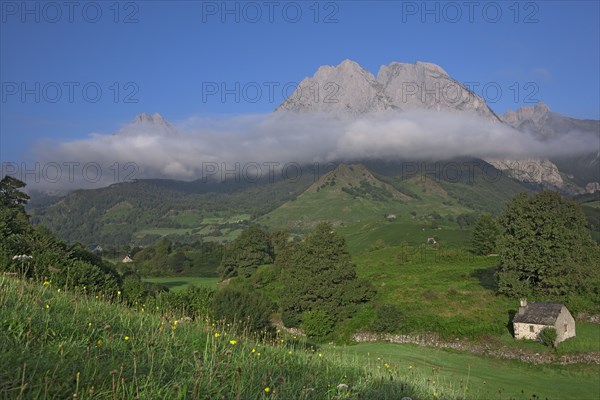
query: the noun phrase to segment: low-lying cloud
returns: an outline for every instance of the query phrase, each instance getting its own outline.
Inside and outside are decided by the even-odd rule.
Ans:
[[[248,115],[225,118],[218,118],[194,116],[174,124],[175,130],[166,131],[145,125],[128,125],[116,134],[92,134],[84,139],[60,143],[42,142],[35,150],[35,156],[42,168],[49,163],[75,165],[72,176],[52,180],[52,184],[67,186],[100,186],[132,178],[168,178],[188,180],[198,179],[206,175],[207,166],[217,164],[233,170],[238,162],[242,167],[247,164],[270,165],[280,169],[287,163],[307,164],[372,159],[395,160],[445,160],[457,157],[498,158],[537,158],[582,154],[598,147],[598,135],[579,132],[566,132],[557,139],[541,141],[529,134],[518,131],[504,124],[468,115],[436,111],[417,110],[402,112],[391,112],[351,119],[322,114],[297,114],[273,113],[266,115]],[[94,163],[93,171],[77,172],[89,163]],[[98,165],[101,169],[101,178],[96,178]],[[42,175],[41,183],[49,183]]]

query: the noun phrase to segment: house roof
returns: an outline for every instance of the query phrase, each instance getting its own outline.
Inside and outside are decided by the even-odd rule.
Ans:
[[[525,307],[523,313],[518,313],[513,317],[513,322],[518,323],[527,323],[543,325],[554,325],[564,304],[559,303],[531,302]]]

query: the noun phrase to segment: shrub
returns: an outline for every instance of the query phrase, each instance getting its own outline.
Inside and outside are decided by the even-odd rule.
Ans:
[[[308,337],[313,338],[323,338],[333,331],[335,323],[331,317],[323,310],[316,310],[312,311],[307,311],[302,314],[302,322],[300,326]]]
[[[213,299],[212,309],[214,318],[230,323],[239,328],[246,328],[252,332],[262,332],[260,331],[272,332],[273,330],[270,320],[272,309],[272,304],[268,297],[262,293],[241,288],[226,287],[216,292]]]
[[[178,292],[172,292],[162,293],[156,296],[156,303],[161,309],[175,311],[189,317],[201,317],[210,316],[212,309],[215,290],[205,287],[188,286],[185,290]]]
[[[404,313],[398,305],[384,303],[375,305],[375,318],[371,326],[372,331],[380,333],[396,333],[402,330],[404,322]]]
[[[538,337],[539,340],[545,345],[549,347],[555,348],[557,345],[557,333],[555,329],[553,328],[543,328],[540,333]]]
[[[148,296],[148,292],[144,283],[138,276],[132,274],[127,276],[123,280],[123,286],[124,298],[129,304],[133,304],[136,302],[140,302]]]

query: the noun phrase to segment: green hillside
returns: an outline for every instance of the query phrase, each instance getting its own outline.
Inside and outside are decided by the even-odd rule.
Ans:
[[[125,248],[131,245],[151,245],[164,236],[181,243],[201,241],[231,242],[248,225],[255,222],[274,230],[286,230],[295,234],[303,234],[323,219],[332,222],[347,239],[352,253],[359,253],[374,247],[407,243],[414,245],[426,243],[429,238],[453,246],[464,246],[468,243],[471,229],[477,214],[486,212],[496,216],[508,201],[520,192],[541,190],[537,187],[528,186],[509,178],[481,160],[457,160],[432,164],[423,171],[407,171],[406,165],[400,162],[368,162],[350,165],[341,164],[334,170],[322,176],[306,173],[293,180],[261,180],[257,182],[229,181],[219,183],[164,180],[141,180],[93,190],[79,190],[55,202],[48,197],[34,198],[29,209],[33,222],[46,225],[63,240],[91,245],[99,244]],[[581,201],[595,239],[600,240],[600,227],[596,197],[587,196]]]
[[[77,241],[87,245],[97,244],[119,246],[130,244],[151,244],[161,237],[168,236],[182,240],[203,240],[224,241],[231,240],[254,217],[264,214],[298,195],[311,183],[309,175],[294,181],[233,182],[215,183],[198,181],[188,182],[165,180],[143,180],[117,184],[98,189],[76,191],[54,203],[36,202],[28,209],[34,223],[44,224],[62,239],[70,242]]]
[[[291,336],[282,334],[275,339],[264,341],[240,334],[201,318],[175,323],[179,316],[155,310],[132,309],[118,302],[105,302],[83,294],[4,277],[0,281],[0,350],[2,357],[0,368],[0,399],[45,399],[49,398],[114,399],[150,398],[155,399],[304,399],[308,400],[339,399],[399,399],[407,395],[414,399],[477,399],[502,398],[593,399],[598,392],[597,367],[580,365],[566,366],[538,366],[446,350],[380,343],[344,347],[332,346],[317,347]]]
[[[428,175],[406,177],[399,175],[403,169],[388,165],[384,168],[379,165],[373,166],[388,175],[374,174],[362,164],[348,165],[341,164],[337,169],[324,176],[294,200],[286,203],[256,221],[273,229],[286,230],[295,233],[304,233],[320,221],[326,220],[333,223],[346,238],[352,253],[360,253],[373,247],[396,246],[406,242],[412,245],[426,244],[429,238],[453,246],[465,246],[470,239],[469,226],[464,226],[462,221],[466,215],[484,211],[498,213],[515,194],[528,189],[519,183],[504,177],[497,178],[495,182],[475,170],[471,177],[465,177],[461,180],[451,181]]]

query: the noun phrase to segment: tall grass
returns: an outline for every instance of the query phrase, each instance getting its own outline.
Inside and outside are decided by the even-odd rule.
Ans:
[[[465,388],[451,382],[441,383],[435,377],[417,373],[385,359],[365,365],[355,355],[320,349],[293,337],[278,336],[262,340],[247,334],[235,334],[233,327],[199,318],[192,321],[179,319],[178,315],[144,308],[132,309],[115,300],[111,302],[41,284],[23,281],[13,277],[0,277],[0,398],[11,399],[53,398],[66,399],[231,399],[400,399],[405,396],[416,398],[464,398]]]

